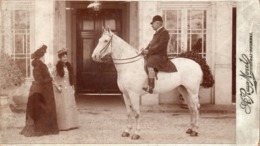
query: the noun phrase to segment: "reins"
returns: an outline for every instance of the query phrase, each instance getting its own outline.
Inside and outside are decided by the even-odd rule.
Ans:
[[[115,59],[116,60],[131,60],[136,58],[142,55],[142,53],[138,53],[140,54],[135,55],[137,56],[126,58],[121,59],[117,58],[112,58],[112,55],[111,57],[113,61],[113,63],[110,64],[126,64],[130,63],[135,62],[141,59],[141,56],[139,59],[127,62],[114,62]],[[113,35],[111,35],[110,38],[111,38],[104,48],[101,50],[102,53],[107,50],[110,44],[111,44],[111,53],[112,51],[112,43]],[[111,62],[106,62],[109,63]]]

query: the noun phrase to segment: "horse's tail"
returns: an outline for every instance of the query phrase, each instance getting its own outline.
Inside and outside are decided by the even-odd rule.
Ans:
[[[201,67],[203,74],[203,80],[201,84],[201,86],[205,88],[209,88],[213,86],[214,82],[215,82],[209,66],[207,64],[205,60],[205,59],[202,58],[201,55],[197,54],[196,52],[190,51],[188,52],[182,53],[179,55],[177,56],[180,57],[187,58],[193,60],[198,63]]]

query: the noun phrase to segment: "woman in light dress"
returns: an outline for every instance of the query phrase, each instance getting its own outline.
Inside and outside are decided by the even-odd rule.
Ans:
[[[53,82],[55,89],[55,99],[56,103],[57,117],[59,130],[68,130],[78,128],[78,123],[77,110],[75,98],[74,93],[75,93],[73,83],[73,70],[71,65],[67,60],[67,50],[63,48],[59,50],[58,49],[58,54],[59,60],[56,65],[56,67],[53,72],[53,76],[54,80]]]

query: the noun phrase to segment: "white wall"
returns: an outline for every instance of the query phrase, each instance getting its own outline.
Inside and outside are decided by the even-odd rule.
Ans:
[[[129,5],[129,22],[128,20],[129,26],[129,44],[135,48],[138,48],[139,50],[139,40],[138,42],[139,36],[139,32],[138,34],[139,30],[138,21],[139,18],[138,13],[138,2],[131,2]]]
[[[216,51],[214,53],[215,61],[215,69],[214,67],[215,73],[215,104],[231,104],[232,102],[232,3],[228,2],[217,2],[216,5],[216,21],[215,25],[216,30],[214,35],[216,39],[215,48],[212,49]]]
[[[154,31],[151,26],[150,22],[152,21],[153,16],[160,14],[161,13],[157,11],[158,2],[153,2],[149,1],[149,2],[144,1],[140,1],[138,6],[139,18],[139,38],[140,48],[145,48],[149,43],[152,39],[154,32]]]
[[[34,48],[31,48],[36,50],[44,44],[48,46],[47,51],[47,52],[45,55],[45,63],[48,64],[53,64],[54,60],[53,61],[55,53],[54,50],[54,15],[54,1],[52,0],[37,0],[35,1],[34,22],[34,31],[35,29],[34,35],[35,41],[34,39],[35,44]]]
[[[55,4],[55,13],[54,18],[55,16],[54,23],[54,42],[53,46],[54,46],[53,50],[54,56],[54,66],[58,60],[57,51],[62,48],[64,48],[68,49],[68,58],[70,55],[70,48],[67,48],[67,36],[66,31],[67,33],[66,22],[66,2],[64,1],[56,1]],[[69,33],[68,35],[70,35]]]

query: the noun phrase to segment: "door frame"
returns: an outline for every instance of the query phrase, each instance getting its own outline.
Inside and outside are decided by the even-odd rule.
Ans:
[[[66,16],[67,20],[68,27],[66,27],[71,29],[70,34],[66,33],[69,35],[71,35],[71,37],[68,37],[69,41],[71,41],[71,46],[72,52],[71,50],[72,60],[76,60],[71,62],[73,62],[74,69],[73,67],[74,75],[74,80],[76,83],[77,79],[76,76],[77,72],[77,68],[78,68],[76,59],[77,59],[76,55],[77,49],[77,31],[76,17],[76,13],[77,9],[88,9],[87,6],[92,2],[88,1],[67,1],[66,3],[66,7],[69,7],[70,11],[66,12]],[[123,39],[127,39],[128,30],[126,29],[128,26],[127,22],[129,22],[129,3],[127,3],[120,1],[115,1],[111,2],[103,2],[101,3],[102,5],[101,9],[121,9],[122,11],[122,37]],[[78,90],[77,83],[74,84],[75,88],[75,93],[78,94]],[[96,93],[99,95],[100,95],[100,93]],[[68,22],[69,19],[70,22]]]

